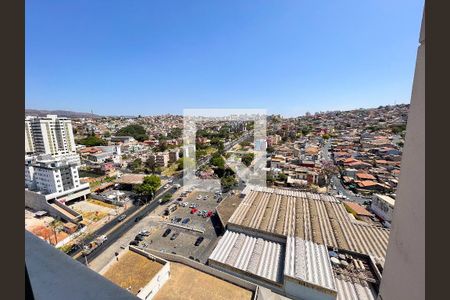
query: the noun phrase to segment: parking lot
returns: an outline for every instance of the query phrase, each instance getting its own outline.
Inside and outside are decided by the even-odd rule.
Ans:
[[[143,244],[152,249],[176,254],[204,262],[212,249],[217,238],[216,228],[210,218],[197,214],[202,211],[209,212],[214,212],[218,204],[217,197],[214,197],[214,193],[193,191],[184,197],[179,202],[180,193],[176,193],[172,202],[178,204],[177,209],[166,217],[163,210],[159,210],[158,214],[163,218],[160,223],[150,236],[146,237],[141,245]],[[194,245],[199,237],[204,237],[203,241],[197,246]],[[193,208],[189,208],[195,203],[197,211],[191,214]],[[170,228],[170,232],[167,236],[163,237],[164,232]],[[185,206],[180,206],[183,202]],[[176,234],[175,238],[172,237]]]

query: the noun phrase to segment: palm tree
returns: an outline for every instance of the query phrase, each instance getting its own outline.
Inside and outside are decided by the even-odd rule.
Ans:
[[[58,242],[57,237],[57,231],[61,231],[63,227],[63,225],[62,221],[58,220],[59,219],[54,219],[49,225],[52,229],[54,234],[55,240],[55,246]]]

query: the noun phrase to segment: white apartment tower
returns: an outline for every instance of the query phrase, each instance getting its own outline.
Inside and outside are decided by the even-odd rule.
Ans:
[[[34,147],[32,133],[31,126],[31,122],[29,117],[26,117],[25,122],[25,152],[26,154],[30,154],[34,153]]]
[[[59,118],[55,115],[48,115],[45,117],[26,117],[25,122],[25,152],[28,154],[49,154],[53,156],[76,153],[75,144],[71,120],[67,118]]]
[[[79,177],[78,172],[79,159],[78,155],[72,155],[56,159],[51,157],[52,156],[48,155],[44,156],[38,158],[34,157],[27,158],[25,161],[25,187],[31,190],[35,190],[43,192],[45,194],[61,193],[74,190],[82,187]]]

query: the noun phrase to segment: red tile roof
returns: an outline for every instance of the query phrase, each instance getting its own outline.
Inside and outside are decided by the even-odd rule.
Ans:
[[[363,207],[356,203],[352,202],[345,201],[343,202],[347,209],[349,209],[352,213],[353,211],[356,215],[367,216],[372,216],[372,214]]]

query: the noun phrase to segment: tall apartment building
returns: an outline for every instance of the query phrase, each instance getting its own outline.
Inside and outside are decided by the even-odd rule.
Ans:
[[[35,157],[25,158],[25,187],[31,190],[36,190],[45,194],[62,193],[81,187],[78,171],[78,167],[80,163],[79,155],[70,155],[62,156],[56,159],[48,155],[37,158]]]
[[[49,154],[55,156],[66,154],[74,153],[76,152],[73,132],[71,120],[67,118],[62,118],[55,115],[48,115],[45,117],[31,117],[29,116],[25,118],[25,150],[26,154]]]

